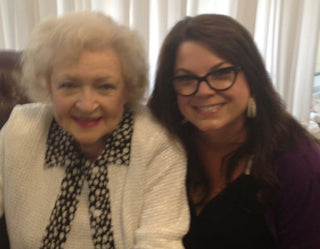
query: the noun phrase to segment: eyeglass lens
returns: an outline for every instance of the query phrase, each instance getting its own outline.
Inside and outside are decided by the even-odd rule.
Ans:
[[[227,67],[210,72],[206,75],[202,77],[193,76],[189,75],[181,76],[174,77],[173,82],[176,93],[187,96],[192,95],[196,93],[198,89],[200,84],[204,81],[208,84],[211,89],[219,91],[223,91],[229,89],[234,83],[237,74],[241,67]]]

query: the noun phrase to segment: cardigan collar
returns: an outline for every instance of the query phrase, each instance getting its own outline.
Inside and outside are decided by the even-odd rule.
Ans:
[[[75,162],[81,160],[87,160],[71,134],[61,128],[53,118],[49,131],[47,142],[47,148],[45,158],[45,167],[50,167],[59,166],[66,167]],[[132,112],[125,112],[121,121],[114,131],[109,135],[105,137],[105,149],[110,147],[110,152],[107,158],[104,152],[96,159],[100,161],[103,160],[108,163],[128,166],[130,161],[131,141],[133,130],[133,123]]]
[[[108,169],[107,164],[111,163],[129,166],[129,160],[132,134],[133,130],[132,113],[126,112],[117,128],[105,139],[105,147],[101,155],[93,162],[88,161],[79,149],[71,135],[61,129],[55,120],[52,121],[47,142],[48,148],[47,148],[45,164],[48,168],[58,165],[65,166],[65,176],[61,181],[60,191],[50,216],[49,222],[44,235],[40,249],[57,248],[62,248],[67,239],[78,205],[84,180],[88,182],[89,192],[88,200],[89,204],[90,221],[90,225],[93,232],[92,237],[95,248],[114,248],[114,243],[111,217],[110,192],[108,188]],[[60,216],[63,212],[63,217]]]

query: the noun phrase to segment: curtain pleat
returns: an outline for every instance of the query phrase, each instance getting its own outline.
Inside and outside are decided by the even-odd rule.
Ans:
[[[4,48],[5,46],[5,38],[3,26],[5,25],[3,25],[3,21],[2,8],[3,10],[1,3],[0,5],[0,48]]]
[[[292,71],[295,75],[295,79],[292,83],[291,87],[294,87],[294,90],[292,100],[292,107],[289,111],[298,119],[303,123],[307,124],[309,120],[309,114],[311,106],[312,92],[314,75],[317,49],[318,45],[318,38],[320,27],[320,1],[308,0],[303,1],[303,10],[301,20],[301,31],[299,32],[298,43],[296,53],[297,54],[295,67],[292,68]]]

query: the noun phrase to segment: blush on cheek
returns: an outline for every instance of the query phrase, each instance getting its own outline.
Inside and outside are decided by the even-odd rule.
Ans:
[[[59,106],[53,106],[53,116],[55,120],[58,124],[59,126],[65,130],[66,130],[67,125],[66,122],[67,124],[66,116],[60,108],[59,110]]]
[[[188,104],[186,100],[185,102],[182,98],[181,100],[181,97],[178,97],[177,100],[178,109],[183,116],[185,117],[186,115],[186,109],[188,106]]]
[[[55,120],[61,128],[64,128],[63,121],[63,120],[60,116],[55,113],[54,114],[54,118]]]

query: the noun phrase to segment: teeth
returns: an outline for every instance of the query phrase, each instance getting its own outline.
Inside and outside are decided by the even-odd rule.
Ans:
[[[217,109],[221,107],[223,105],[221,104],[217,105],[209,106],[202,107],[198,107],[199,110],[204,111],[212,111]]]
[[[79,119],[79,121],[84,122],[94,122],[98,120],[99,119]]]
[[[94,122],[99,120],[99,118],[77,118],[78,121],[85,122]]]

